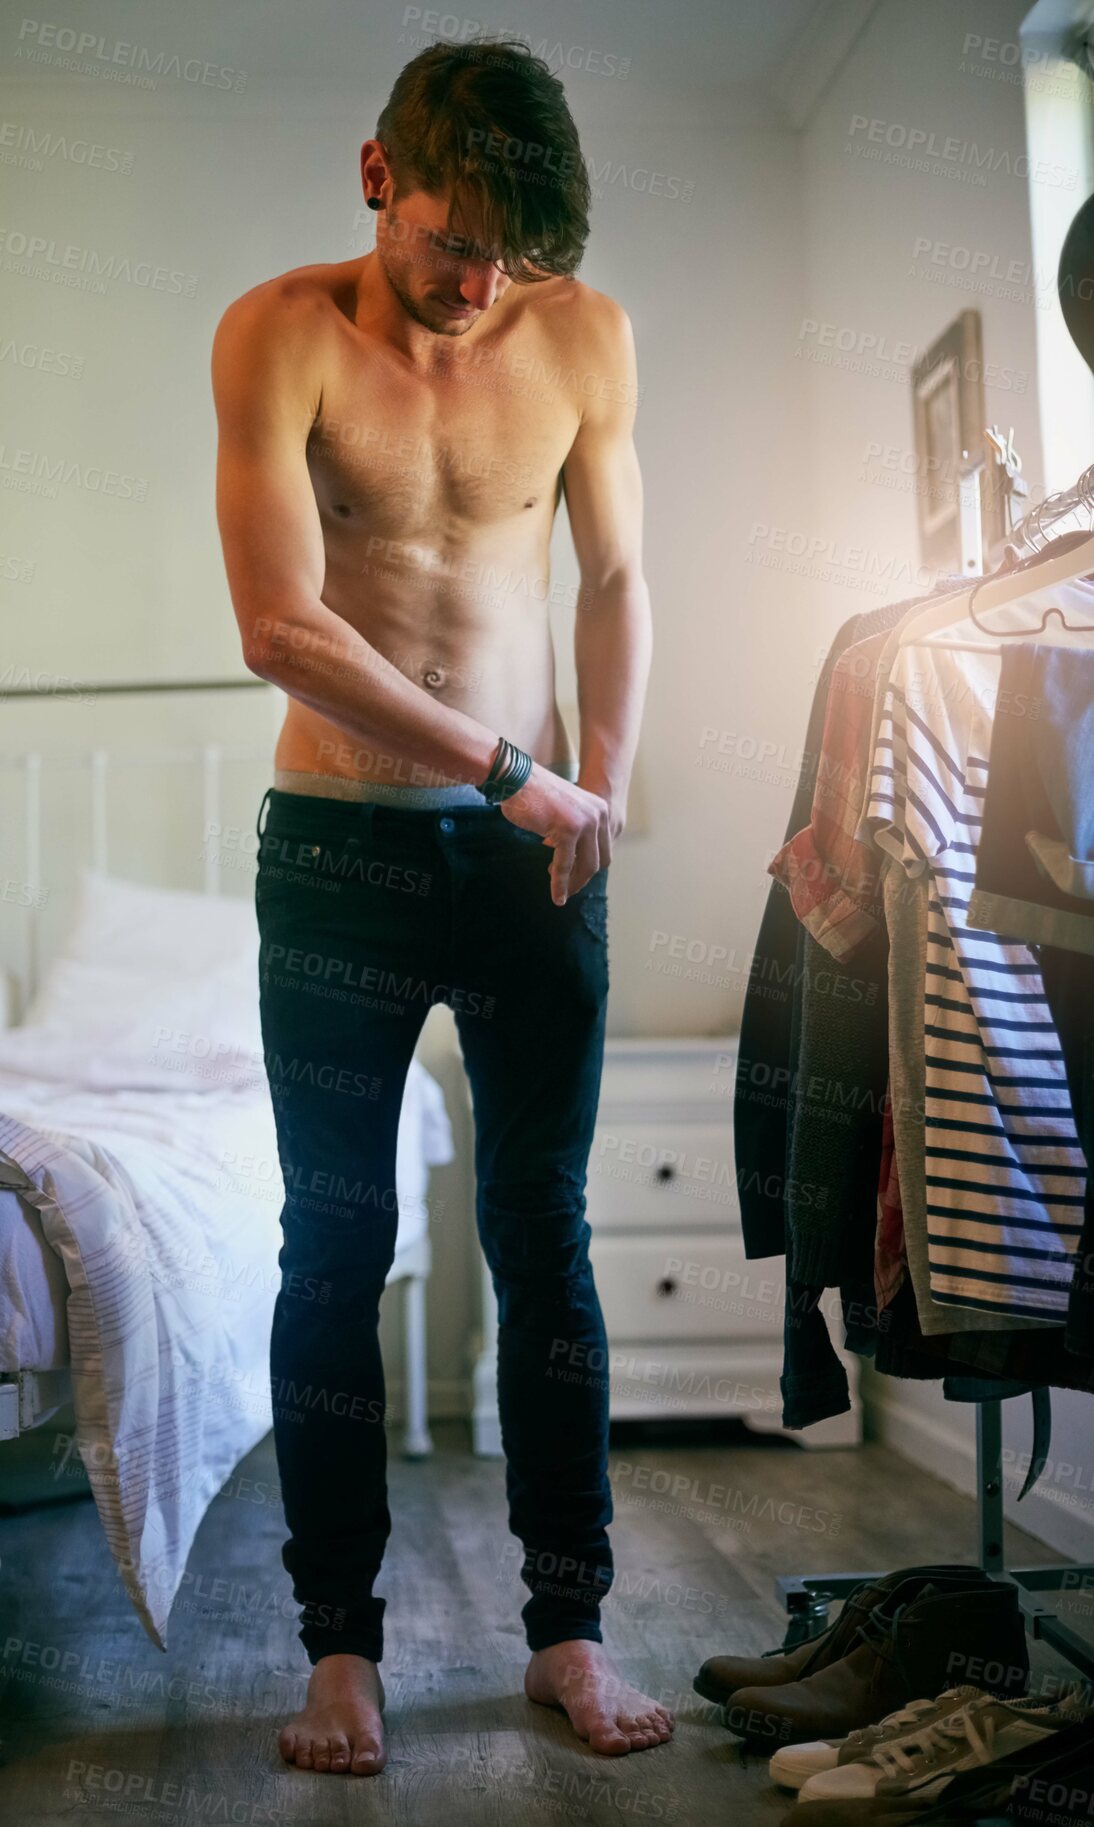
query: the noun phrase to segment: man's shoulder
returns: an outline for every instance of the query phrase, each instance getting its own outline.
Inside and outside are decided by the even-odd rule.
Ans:
[[[228,304],[221,321],[246,322],[251,328],[286,326],[296,320],[308,320],[314,326],[317,321],[328,318],[332,310],[339,268],[326,265],[313,265],[299,267],[257,283]]]
[[[301,267],[259,283],[229,303],[218,320],[212,346],[213,394],[228,407],[233,400],[241,411],[254,411],[257,396],[297,408],[309,423],[318,408],[335,305],[328,268]]]
[[[633,361],[633,332],[628,313],[618,301],[580,280],[557,279],[544,283],[543,310],[537,314],[546,334],[558,355],[605,372],[623,375],[630,372]]]
[[[593,418],[634,398],[636,360],[631,322],[625,308],[609,295],[577,279],[546,282],[552,289],[543,316],[552,359],[566,374],[568,387],[577,390],[582,418]]]
[[[543,282],[543,300],[547,313],[557,318],[560,324],[572,333],[608,337],[622,335],[629,324],[627,313],[618,301],[581,280],[561,278]]]

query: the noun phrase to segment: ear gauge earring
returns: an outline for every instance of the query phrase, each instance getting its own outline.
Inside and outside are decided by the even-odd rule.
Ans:
[[[380,210],[383,206],[382,200],[378,198],[373,198],[369,197],[366,201],[369,208],[373,210]]]

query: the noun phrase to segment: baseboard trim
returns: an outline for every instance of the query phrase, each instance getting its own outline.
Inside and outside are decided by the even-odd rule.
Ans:
[[[934,1474],[967,1497],[976,1494],[976,1441],[896,1398],[879,1393],[876,1382],[862,1392],[869,1437],[874,1438],[911,1463]],[[1083,1493],[1090,1498],[1085,1516],[1069,1503],[1067,1492],[1049,1483],[1039,1485],[1018,1503],[1017,1486],[1005,1473],[1004,1510],[1006,1520],[1079,1564],[1094,1564],[1094,1495]],[[970,1555],[976,1552],[975,1540],[970,1540]]]
[[[471,1413],[470,1391],[465,1380],[457,1379],[431,1379],[427,1382],[427,1413],[430,1421],[466,1419]],[[404,1382],[401,1376],[389,1375],[386,1380],[387,1403],[392,1422],[396,1425],[402,1423]]]

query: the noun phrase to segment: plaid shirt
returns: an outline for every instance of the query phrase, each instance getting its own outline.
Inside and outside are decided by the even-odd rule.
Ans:
[[[769,863],[769,873],[786,886],[796,915],[817,942],[836,959],[845,960],[884,923],[878,878],[878,854],[855,838],[869,779],[871,734],[877,661],[888,637],[882,632],[848,648],[838,660],[830,683],[810,823],[787,843]]]

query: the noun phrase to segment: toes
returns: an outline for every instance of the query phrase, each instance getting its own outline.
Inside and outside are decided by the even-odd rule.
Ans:
[[[313,1770],[318,1773],[369,1775],[377,1773],[384,1767],[385,1757],[379,1735],[362,1726],[360,1739],[352,1738],[347,1730],[333,1729],[324,1734],[309,1728],[307,1720],[299,1720],[281,1730],[277,1738],[282,1757],[302,1770]]]
[[[622,1755],[633,1748],[629,1738],[610,1716],[600,1716],[590,1723],[588,1734],[588,1742],[593,1750],[606,1755]]]
[[[354,1749],[351,1767],[354,1774],[370,1774],[375,1773],[383,1766],[383,1756],[381,1751],[374,1746],[361,1744]]]
[[[671,1725],[663,1715],[662,1710],[651,1705],[650,1711],[618,1715],[616,1722],[617,1728],[627,1739],[631,1750],[650,1748],[666,1741],[671,1735]]]

